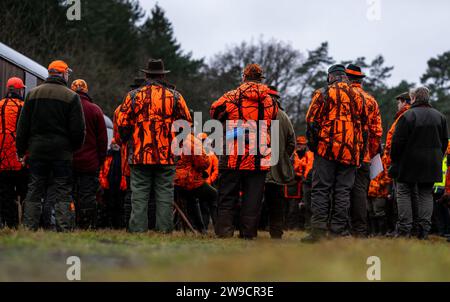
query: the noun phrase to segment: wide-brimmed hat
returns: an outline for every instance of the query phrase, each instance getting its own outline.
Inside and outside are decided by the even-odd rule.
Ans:
[[[366,75],[362,72],[361,67],[353,64],[349,64],[346,69],[345,71],[347,75],[351,77],[362,78],[366,77]]]
[[[139,70],[147,74],[159,75],[171,73],[170,72],[169,70],[165,70],[164,66],[164,62],[160,59],[150,59],[148,62],[148,64],[147,69],[141,69]]]
[[[336,65],[332,65],[328,70],[329,75],[330,74],[336,72],[345,72],[346,69],[344,65],[340,64],[334,64]]]

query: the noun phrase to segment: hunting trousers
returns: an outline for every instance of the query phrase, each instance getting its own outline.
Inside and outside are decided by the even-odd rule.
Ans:
[[[428,234],[431,229],[431,221],[433,210],[433,197],[432,193],[433,185],[432,183],[428,184],[406,183],[397,182],[396,191],[397,195],[398,217],[398,223],[397,227],[399,232],[410,234],[413,228],[413,222],[417,225],[419,234],[420,233]]]
[[[363,163],[356,173],[356,176],[352,191],[351,190],[350,209],[350,220],[351,230],[352,234],[359,236],[367,236],[367,212],[368,214],[367,205],[367,196],[368,190],[370,183],[370,165],[366,163]]]
[[[154,190],[156,205],[156,224],[155,231],[165,233],[171,233],[174,227],[173,224],[174,181],[175,171],[175,166],[171,165],[130,165],[131,173],[131,188],[132,192],[131,201],[132,206],[129,225],[129,232],[146,232],[149,230],[148,209],[151,191]]]
[[[51,177],[53,177],[53,181],[55,197],[55,209],[56,229],[59,233],[73,230],[74,224],[74,210],[71,205],[72,201],[71,197],[72,189],[72,161],[30,161],[30,179],[27,196],[24,203],[24,226],[32,230],[37,230],[40,224],[42,209],[42,201]]]
[[[240,238],[250,239],[255,238],[257,234],[258,223],[260,214],[266,175],[266,171],[258,171],[232,170],[224,169],[219,172],[219,183],[218,214],[215,226],[215,231],[217,236],[223,238],[228,238],[233,236],[234,232],[233,220],[235,212],[235,205],[239,202],[240,196],[240,191],[242,191],[242,204],[239,217],[240,233]]]
[[[84,230],[96,228],[97,204],[96,196],[99,189],[99,179],[98,174],[92,174],[74,173],[74,184],[73,195],[75,203],[76,209],[76,215],[77,227]]]
[[[356,170],[356,166],[345,165],[335,161],[331,161],[319,156],[315,157],[311,197],[312,203],[311,207],[312,211],[311,228],[312,232],[326,232],[328,229],[328,224],[331,232],[337,235],[343,234],[347,229],[350,204],[350,195],[355,180]]]
[[[22,203],[25,197],[26,193],[26,188],[28,180],[27,172],[23,170],[21,171],[4,171],[0,172],[0,227],[4,226],[5,227],[14,228],[18,228],[19,218],[18,206],[17,201],[19,196]]]

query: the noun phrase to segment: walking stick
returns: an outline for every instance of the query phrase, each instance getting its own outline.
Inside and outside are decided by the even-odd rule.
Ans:
[[[198,233],[193,227],[191,223],[190,223],[188,219],[181,209],[177,204],[175,201],[173,204],[176,210],[180,215],[186,224],[189,228],[194,234]]]

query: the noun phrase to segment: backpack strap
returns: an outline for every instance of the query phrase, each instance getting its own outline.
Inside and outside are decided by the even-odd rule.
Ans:
[[[177,107],[178,109],[178,104],[180,100],[181,96],[179,92],[174,89],[170,89],[171,94],[172,92],[173,98],[172,116],[173,117],[174,117],[176,113]]]

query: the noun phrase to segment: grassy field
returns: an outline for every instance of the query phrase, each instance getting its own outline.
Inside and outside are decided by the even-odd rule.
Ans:
[[[124,232],[107,231],[95,232],[78,232],[71,234],[62,234],[47,232],[32,233],[23,231],[0,230],[0,281],[66,281],[66,259],[70,256],[79,256],[82,262],[82,281],[366,281],[367,257],[378,256],[381,260],[382,281],[450,281],[450,245],[444,239],[434,238],[428,242],[414,240],[365,239],[354,239],[350,238],[325,241],[315,245],[306,245],[298,242],[304,234],[300,232],[289,232],[282,241],[271,241],[266,233],[261,233],[259,239],[249,242],[236,239],[219,240],[212,237],[197,237],[193,235],[175,234],[171,236],[163,236],[152,233],[140,235],[131,235]]]

